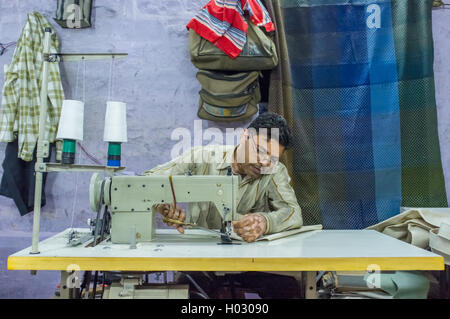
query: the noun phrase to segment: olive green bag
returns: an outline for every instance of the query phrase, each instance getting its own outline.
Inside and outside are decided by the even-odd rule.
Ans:
[[[229,74],[222,72],[199,70],[197,74],[197,78],[203,88],[199,91],[200,99],[198,113],[198,117],[204,119],[212,121],[228,122],[244,120],[254,115],[258,110],[257,104],[261,98],[260,94],[259,81],[260,72],[256,71],[250,72],[244,72]]]
[[[277,66],[278,62],[278,57],[274,41],[259,27],[252,23],[248,23],[247,41],[240,55],[234,59],[231,58],[213,44],[199,35],[191,29],[189,31],[189,42],[191,62],[199,69],[210,70],[239,71],[251,71],[270,70]]]

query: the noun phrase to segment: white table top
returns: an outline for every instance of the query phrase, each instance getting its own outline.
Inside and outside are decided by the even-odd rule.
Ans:
[[[95,247],[67,246],[67,230],[39,243],[40,254],[30,255],[31,246],[8,257],[8,270],[66,270],[69,265],[74,265],[81,270],[107,270],[163,271],[167,270],[202,271],[292,271],[337,270],[343,271],[366,270],[369,265],[375,264],[382,270],[444,270],[444,262],[443,257],[372,230],[320,230],[303,233],[272,241],[263,241],[252,243],[243,242],[239,245],[218,245],[219,239],[200,230],[187,230],[185,235],[179,234],[176,230],[162,229],[157,231],[156,241],[147,243],[138,243],[136,249],[130,249],[129,245],[121,244],[101,243]],[[76,229],[80,231],[89,231],[86,229]]]

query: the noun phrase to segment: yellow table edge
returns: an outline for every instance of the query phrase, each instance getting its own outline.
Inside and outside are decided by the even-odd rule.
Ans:
[[[372,267],[378,268],[382,271],[401,270],[445,270],[444,257],[366,257],[326,258],[184,258],[116,257],[67,257],[9,256],[8,261],[8,270],[87,270],[110,271],[365,271]]]

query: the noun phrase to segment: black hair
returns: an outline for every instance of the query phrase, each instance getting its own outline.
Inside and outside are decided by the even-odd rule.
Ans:
[[[259,129],[263,128],[267,129],[268,139],[272,138],[271,133],[271,128],[279,128],[279,133],[278,140],[279,144],[288,149],[292,146],[292,136],[288,125],[284,117],[278,114],[270,112],[265,112],[257,117],[248,127],[248,129],[252,128],[256,130],[257,134],[259,134]]]

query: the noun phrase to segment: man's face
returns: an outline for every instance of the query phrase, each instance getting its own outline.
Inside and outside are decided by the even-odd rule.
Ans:
[[[284,146],[280,145],[277,138],[272,138],[268,139],[267,134],[253,134],[248,130],[244,130],[243,135],[242,133],[240,144],[236,151],[236,160],[240,168],[241,173],[248,175],[254,179],[261,177],[264,174],[270,174],[272,170],[278,162],[285,149]]]

